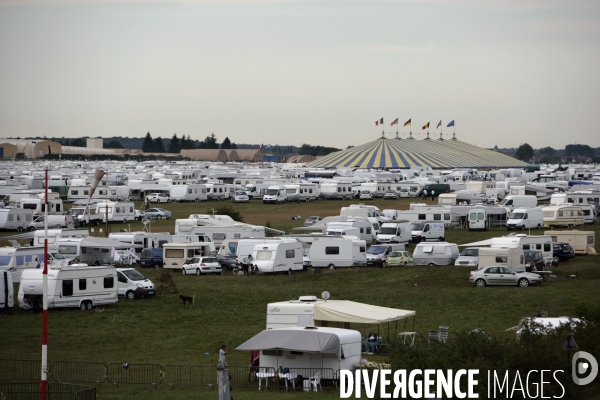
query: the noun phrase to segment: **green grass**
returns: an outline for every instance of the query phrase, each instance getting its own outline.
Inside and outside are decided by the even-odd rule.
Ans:
[[[555,269],[559,281],[528,288],[508,287],[475,288],[468,284],[469,269],[450,266],[436,267],[358,268],[310,273],[248,277],[226,274],[222,276],[185,276],[172,271],[178,294],[161,293],[154,299],[129,301],[121,300],[115,305],[86,312],[75,310],[50,310],[49,315],[49,360],[58,360],[171,364],[195,364],[216,365],[220,344],[227,344],[230,350],[229,365],[248,365],[249,352],[232,351],[237,346],[266,327],[266,303],[296,298],[302,295],[318,295],[326,289],[334,299],[345,299],[377,305],[417,311],[414,330],[425,338],[428,330],[444,325],[450,326],[450,333],[481,328],[494,335],[514,335],[504,331],[542,308],[548,309],[551,316],[572,316],[575,303],[580,300],[600,304],[600,258],[593,256],[579,256]],[[41,359],[41,315],[16,309],[7,315],[0,314],[0,358],[19,359]],[[246,222],[262,225],[269,221],[274,228],[289,231],[296,226],[302,226],[303,221],[292,220],[292,216],[337,215],[342,205],[350,205],[350,201],[318,201],[311,203],[268,205],[256,202],[234,205],[242,214]],[[105,383],[99,387],[99,399],[136,398],[159,399],[216,398],[218,392],[200,388],[180,388],[170,391],[163,385],[156,389],[140,385],[114,387]],[[222,202],[163,205],[174,213],[173,220],[154,222],[152,231],[173,231],[175,218],[185,218],[192,213],[204,213]],[[446,237],[449,242],[463,243],[506,234],[506,230],[496,229],[485,232],[470,232],[460,229],[448,229]],[[290,398],[306,397],[306,393],[259,393],[248,390],[235,390],[235,399]],[[390,201],[376,200],[371,203],[382,208],[409,208],[406,200]],[[183,306],[179,294],[195,296],[195,307]],[[156,283],[160,271],[151,269],[141,271]],[[386,327],[381,333],[390,341],[394,332],[392,327],[389,335]],[[566,279],[568,275],[577,272],[582,275],[580,279]],[[596,224],[585,228],[599,233],[600,226]],[[141,229],[142,223],[131,223],[131,230]],[[357,329],[375,331],[377,327],[358,326]],[[110,225],[114,232],[124,225]],[[412,319],[406,329],[413,330]],[[424,345],[423,339],[418,339],[417,345]]]

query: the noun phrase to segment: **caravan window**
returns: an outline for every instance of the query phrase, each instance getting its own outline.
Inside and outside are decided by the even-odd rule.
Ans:
[[[362,246],[360,248],[359,246],[359,250],[362,254],[363,253],[366,251],[366,247]]]
[[[89,190],[84,190],[83,193],[85,195],[89,195]]]
[[[5,266],[9,265],[10,262],[12,258],[12,256],[0,256],[0,266]]]
[[[423,253],[432,253],[433,251],[433,247],[431,246],[424,246],[423,249]]]
[[[77,254],[77,247],[75,246],[59,246],[58,251],[59,253],[64,254]]]
[[[272,252],[273,251],[257,251],[256,258],[256,260],[271,260]]]
[[[437,221],[441,220],[441,214],[434,214],[434,218],[433,219]]]
[[[506,264],[507,262],[507,257],[505,256],[496,256],[495,261],[497,263],[501,263]]]
[[[523,246],[523,250],[530,250],[530,245],[528,244],[524,244]]]
[[[224,233],[213,233],[213,240],[222,240],[226,238],[226,234]]]
[[[544,243],[544,252],[548,252],[551,251],[551,243]]]
[[[426,219],[426,214],[418,214],[418,220],[426,220],[427,218]]]
[[[72,190],[71,193],[73,195],[78,195],[78,190]]]
[[[37,208],[37,204],[27,203],[23,203],[22,207],[24,208],[22,209],[27,209],[36,210]]]
[[[72,296],[73,294],[73,280],[63,280],[62,285],[62,296]]]
[[[85,279],[79,279],[79,289],[80,291],[84,291],[86,290],[87,280]]]
[[[184,256],[184,249],[166,249],[165,252],[165,258],[183,258]]]
[[[105,276],[104,279],[104,288],[113,288],[114,286],[114,276]]]
[[[289,250],[286,250],[286,258],[294,258],[295,256],[295,250],[293,249]]]
[[[593,244],[594,242],[594,236],[587,236],[587,244]]]
[[[442,246],[440,247],[439,247],[435,250],[435,254],[445,254],[446,252],[446,248]]]
[[[444,214],[444,220],[449,221],[450,221],[451,215],[449,214]]]
[[[325,254],[328,255],[336,255],[340,254],[339,249],[339,247],[326,247],[325,250]]]

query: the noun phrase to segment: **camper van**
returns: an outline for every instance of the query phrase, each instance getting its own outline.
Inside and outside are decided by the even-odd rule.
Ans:
[[[182,266],[187,263],[187,261],[195,257],[202,256],[208,256],[210,253],[210,246],[200,242],[187,242],[185,243],[167,243],[163,244],[163,268],[176,269],[182,269]]]
[[[376,239],[376,243],[403,243],[409,246],[412,242],[412,224],[405,220],[403,221],[399,221],[392,223],[383,223],[380,227],[380,229]]]
[[[14,291],[12,278],[12,274],[7,270],[0,269],[0,312],[5,312],[13,308],[14,304]]]
[[[413,222],[411,229],[412,243],[418,243],[424,241],[437,241],[442,242],[445,238],[445,229],[444,224],[439,222],[424,221],[422,222]]]
[[[595,244],[595,231],[581,231],[577,230],[559,231],[551,230],[553,231],[545,231],[544,235],[551,237],[552,242],[562,242],[567,243],[573,247],[575,254],[589,254],[596,255]]]
[[[252,264],[257,268],[257,272],[261,274],[279,272],[286,272],[290,274],[294,271],[303,270],[303,258],[302,243],[298,242],[279,241],[270,243],[256,244],[252,252],[253,262]]]
[[[101,217],[101,222],[106,222],[107,217],[109,222],[130,222],[135,220],[134,207],[134,202],[97,202],[95,210],[96,214]]]
[[[287,196],[286,187],[282,186],[274,185],[269,187],[266,191],[263,197],[263,202],[264,204],[268,203],[272,203],[276,204],[281,203],[285,203],[287,200]]]
[[[487,230],[489,226],[488,225],[487,213],[485,209],[481,208],[474,208],[469,211],[467,215],[468,225],[468,230]]]
[[[57,214],[55,215],[48,215],[47,217],[48,223],[47,223],[49,230],[50,228],[63,229],[74,229],[74,218],[70,215]],[[36,218],[31,222],[29,224],[27,229],[30,231],[34,231],[37,229],[45,229],[46,216],[43,215]]]
[[[33,215],[32,211],[28,209],[12,208],[0,208],[0,230],[11,230],[22,231],[27,230],[29,225],[33,220]]]
[[[138,298],[145,298],[154,297],[156,294],[155,284],[134,268],[117,268],[118,290],[118,296],[131,300]]]
[[[537,207],[535,208],[515,208],[512,213],[511,213],[507,222],[507,229],[519,229],[523,230],[528,229],[540,229],[544,224],[543,212],[541,207]]]
[[[575,226],[580,226],[584,225],[583,214],[582,208],[578,206],[563,205],[561,206],[552,206],[542,207],[544,223],[544,227],[561,226],[565,226],[572,229]]]
[[[458,246],[454,243],[440,242],[435,243],[419,243],[415,248],[413,254],[413,259],[414,265],[453,265],[456,260],[459,256]]]
[[[374,266],[383,267],[385,266],[386,258],[391,252],[398,251],[405,251],[405,244],[387,244],[376,244],[370,246],[366,253],[367,261],[367,266]]]
[[[498,204],[511,210],[518,208],[532,208],[537,206],[537,197],[532,195],[508,195]]]
[[[525,271],[525,262],[523,249],[519,247],[483,247],[479,249],[478,261],[479,263],[479,268],[482,268],[490,266],[507,266],[515,269]]]
[[[313,268],[325,267],[334,268],[342,267],[363,266],[367,264],[366,253],[366,241],[348,236],[341,236],[339,237],[332,237],[328,240],[326,239],[315,241],[310,245],[309,255]]]
[[[49,308],[75,307],[84,310],[89,310],[95,306],[113,304],[118,301],[117,286],[117,270],[112,267],[98,267],[83,265],[60,267],[60,269],[49,268],[47,276],[48,288],[47,303]],[[43,269],[29,269],[23,271],[18,293],[19,306],[26,309],[35,308],[41,308],[43,291]]]
[[[255,199],[262,199],[264,195],[264,194],[271,184],[269,183],[255,183],[253,184],[248,184],[244,187],[243,191],[244,190],[248,196],[250,200]]]

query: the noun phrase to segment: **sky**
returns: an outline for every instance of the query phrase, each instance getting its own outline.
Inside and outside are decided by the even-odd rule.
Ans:
[[[558,149],[574,143],[600,147],[600,2],[596,0],[449,0],[325,1],[195,0],[161,1],[133,0],[0,0],[0,137],[142,137],[147,133],[165,138],[186,135],[201,141],[213,132],[220,143],[227,136],[232,142],[289,145],[307,144],[342,148],[359,145],[384,136],[424,138],[427,131],[421,128],[429,121],[431,138],[451,137],[484,147],[517,147],[525,142],[536,148],[550,146]],[[454,119],[455,128],[445,127]],[[411,127],[402,126],[411,118]],[[384,125],[374,125],[382,117]],[[389,125],[398,117],[399,125]]]

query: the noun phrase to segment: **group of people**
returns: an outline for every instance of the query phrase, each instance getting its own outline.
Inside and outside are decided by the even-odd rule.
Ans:
[[[422,193],[422,199],[426,201],[428,193],[426,189],[424,189]],[[433,190],[431,190],[431,200],[434,201],[435,193],[435,191]]]
[[[258,271],[258,267],[257,266],[252,264],[253,258],[251,254],[250,254],[242,259],[241,267],[241,271],[242,271],[244,275],[254,275],[259,272]]]

